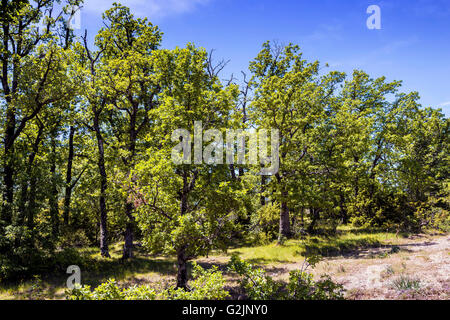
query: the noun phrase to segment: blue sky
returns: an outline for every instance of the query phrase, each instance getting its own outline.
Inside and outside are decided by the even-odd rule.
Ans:
[[[228,0],[124,0],[119,2],[130,7],[137,16],[146,16],[164,32],[163,47],[172,48],[192,42],[209,50],[214,48],[216,58],[231,60],[223,74],[224,79],[232,73],[239,77],[241,70],[247,70],[248,62],[255,57],[265,40],[276,40],[282,43],[292,42],[299,44],[307,60],[318,60],[323,64],[328,63],[331,69],[351,73],[353,69],[362,69],[374,77],[385,75],[390,80],[403,80],[403,92],[418,91],[423,105],[442,108],[446,116],[450,114],[450,0],[393,0],[387,1],[359,0]],[[92,37],[101,25],[101,12],[110,7],[114,0],[86,0],[81,15],[81,29],[87,29]],[[381,10],[381,30],[369,30],[365,23],[370,15],[365,12],[370,5],[378,5]]]

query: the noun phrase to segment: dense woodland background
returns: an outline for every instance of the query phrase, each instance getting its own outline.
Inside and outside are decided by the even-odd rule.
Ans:
[[[0,6],[0,96],[1,156],[0,281],[21,278],[73,264],[74,247],[97,246],[102,256],[109,257],[109,245],[123,240],[123,259],[133,259],[133,250],[137,242],[151,253],[177,255],[177,288],[187,288],[187,261],[216,249],[232,246],[295,238],[313,234],[333,234],[341,224],[395,231],[418,232],[428,227],[448,231],[450,226],[449,145],[449,120],[440,110],[420,106],[418,92],[402,92],[401,81],[389,81],[384,77],[374,79],[360,69],[349,75],[331,70],[315,61],[305,61],[298,46],[266,42],[249,65],[250,74],[242,73],[225,80],[221,72],[226,62],[214,59],[212,52],[191,44],[171,50],[160,48],[163,32],[146,20],[134,17],[128,8],[117,4],[103,14],[104,25],[91,45],[86,36],[76,38],[66,23],[78,1],[65,1],[62,13],[54,0],[18,1],[2,0]],[[202,121],[204,129],[278,129],[280,133],[280,171],[274,176],[259,176],[260,167],[248,165],[175,165],[171,159],[173,131],[181,127],[193,131],[194,121]],[[46,15],[44,28],[37,23]]]

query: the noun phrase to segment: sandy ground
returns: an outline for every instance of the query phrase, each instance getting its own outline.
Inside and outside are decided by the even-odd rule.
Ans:
[[[402,240],[400,244],[393,246],[385,246],[381,248],[373,248],[354,252],[348,255],[323,260],[311,271],[317,280],[322,274],[329,274],[334,281],[341,283],[347,291],[347,299],[450,299],[450,236],[433,236],[419,235],[412,238]],[[289,271],[301,268],[302,262],[297,263],[269,266],[268,271],[277,278],[287,279]],[[414,289],[400,289],[394,285],[395,281],[401,277],[413,280],[419,285]]]

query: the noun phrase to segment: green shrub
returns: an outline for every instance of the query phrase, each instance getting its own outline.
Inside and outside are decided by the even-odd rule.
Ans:
[[[207,270],[194,263],[193,268],[193,280],[189,282],[190,291],[186,291],[182,289],[169,289],[168,294],[168,298],[175,300],[223,300],[229,296],[229,292],[224,289],[225,281],[222,274],[215,265],[210,269]]]
[[[239,283],[249,298],[255,300],[267,300],[276,299],[279,297],[282,286],[282,282],[275,281],[270,277],[266,275],[264,270],[260,268],[256,268],[251,264],[242,260],[236,255],[232,255],[229,265],[229,270],[237,273],[240,277]]]
[[[280,210],[279,205],[270,203],[264,206],[263,206],[252,215],[251,222],[252,237],[255,243],[261,244],[265,244],[269,243],[274,240],[278,238],[279,220],[279,214]]]
[[[63,271],[65,272],[68,266],[72,265],[76,265],[83,269],[91,269],[95,266],[93,265],[94,261],[87,254],[83,254],[75,248],[66,248],[56,252],[52,255],[48,257],[48,261],[47,265],[52,267],[54,270]]]
[[[75,286],[75,289],[66,289],[66,299],[71,300],[154,300],[160,297],[167,296],[163,293],[157,293],[154,289],[147,285],[138,286],[136,285],[122,290],[114,279],[109,279],[108,281],[100,285],[92,291],[90,286]]]
[[[350,252],[356,249],[368,247],[376,247],[381,245],[380,241],[376,237],[370,236],[362,236],[360,237],[349,238],[345,237],[331,237],[327,238],[317,237],[310,237],[304,240],[302,247],[299,251],[299,254],[304,255],[312,255],[331,256],[343,254]]]
[[[147,285],[139,286],[134,286],[124,289],[120,289],[116,281],[112,278],[91,291],[90,286],[77,287],[71,290],[66,290],[66,298],[69,300],[158,300],[222,300],[228,297],[229,293],[224,289],[225,281],[222,274],[215,266],[207,271],[194,263],[193,272],[193,280],[189,282],[190,290],[186,291],[182,289],[176,289],[172,288],[159,291],[159,292]]]
[[[155,300],[160,296],[155,289],[151,288],[149,285],[145,285],[139,286],[135,285],[125,290],[125,300]]]
[[[318,260],[318,256],[313,256],[306,259],[301,269],[292,271],[290,273],[289,281],[287,285],[280,281],[273,280],[270,276],[266,275],[264,270],[260,268],[256,268],[247,262],[241,260],[237,255],[233,255],[229,265],[229,269],[235,272],[241,277],[239,282],[246,295],[251,299],[258,300],[332,300],[343,299],[344,290],[343,286],[332,281],[330,277],[325,275],[318,281],[314,281],[313,276],[305,271],[310,266],[314,267]]]
[[[92,259],[86,255],[84,255],[74,248],[66,248],[61,250],[57,250],[39,247],[32,243],[31,234],[26,227],[7,226],[4,234],[0,234],[0,281],[8,281],[28,279],[35,275],[40,275],[53,272],[65,272],[67,267],[71,265],[77,265],[85,270],[90,269],[95,266]]]
[[[81,248],[90,246],[92,243],[89,239],[84,230],[81,229],[77,230],[70,230],[66,229],[68,230],[63,230],[58,240],[58,247],[65,248],[72,248],[74,247]]]
[[[437,229],[446,232],[450,232],[450,183],[447,183],[441,192],[435,196],[429,197],[428,201],[420,204],[415,212],[415,216],[420,223],[420,227],[428,227],[433,229]]]
[[[339,300],[343,299],[344,290],[342,285],[334,282],[332,280],[328,275],[323,275],[319,281],[314,281],[313,276],[310,274],[299,270],[295,270],[290,272],[288,287],[288,300]]]

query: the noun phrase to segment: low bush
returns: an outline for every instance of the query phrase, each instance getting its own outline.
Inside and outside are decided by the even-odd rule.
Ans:
[[[238,274],[240,278],[239,283],[246,295],[253,300],[270,300],[277,299],[282,294],[281,290],[283,286],[281,282],[273,280],[270,276],[268,276],[264,270],[260,268],[256,268],[251,264],[242,260],[236,255],[232,255],[229,265],[229,270]]]
[[[263,269],[255,267],[249,263],[241,260],[237,255],[233,255],[230,262],[229,267],[230,271],[236,272],[240,277],[240,285],[244,292],[250,299],[259,300],[336,300],[343,299],[344,290],[342,285],[333,282],[329,276],[323,275],[319,281],[314,281],[313,276],[305,271],[309,266],[313,267],[320,259],[316,256],[312,256],[306,259],[301,269],[292,271],[290,273],[289,281],[287,285],[280,281],[273,280]]]
[[[250,228],[251,230],[250,237],[253,243],[258,244],[267,244],[271,242],[277,238],[279,229],[279,212],[280,210],[279,205],[270,203],[264,206],[263,206],[252,215],[251,220],[251,224]]]
[[[229,293],[224,289],[225,281],[222,274],[216,267],[206,270],[194,263],[192,275],[194,279],[189,283],[190,289],[186,291],[180,288],[176,289],[172,288],[158,291],[152,288],[148,285],[130,287],[121,289],[115,280],[111,279],[92,290],[89,285],[66,290],[66,298],[69,300],[222,300],[228,297]]]

